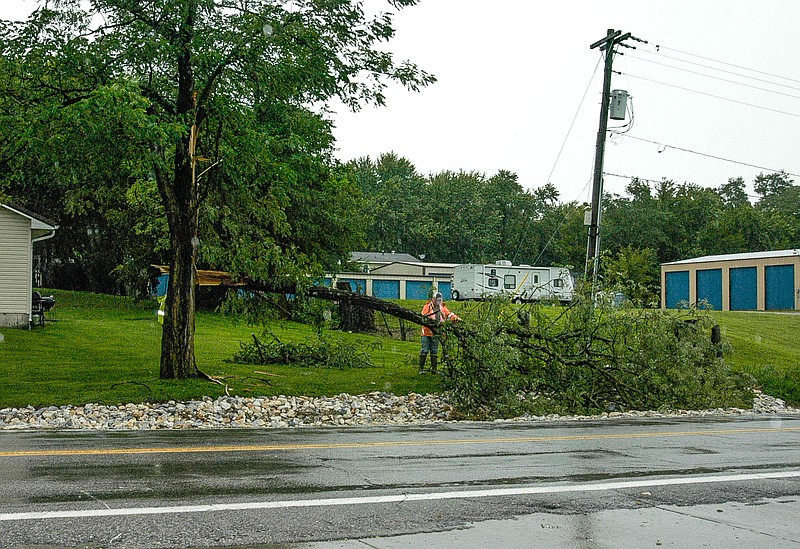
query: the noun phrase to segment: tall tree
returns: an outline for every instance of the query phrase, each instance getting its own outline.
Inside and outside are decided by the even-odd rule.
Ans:
[[[361,213],[369,225],[367,232],[367,245],[370,250],[388,252],[393,251],[409,253],[416,255],[426,253],[422,246],[424,237],[429,228],[422,214],[422,203],[425,199],[425,180],[410,161],[391,152],[382,154],[374,161],[367,157],[353,160],[348,164],[354,172],[365,201],[365,206]]]
[[[482,173],[461,171],[457,172],[444,171],[431,176],[424,193],[423,210],[429,230],[424,235],[424,246],[431,260],[445,262],[487,262],[495,259],[492,255],[496,245],[500,216],[486,192],[486,178]]]
[[[718,192],[727,207],[736,207],[750,204],[746,191],[744,179],[741,176],[736,178],[729,178],[728,182],[720,186]]]
[[[258,275],[298,275],[303,265],[314,264],[313,254],[292,255],[291,225],[279,199],[292,197],[291,180],[313,180],[310,190],[324,195],[326,186],[335,186],[336,177],[314,155],[325,148],[325,143],[314,143],[309,133],[285,135],[280,144],[288,148],[287,162],[262,170],[276,152],[264,120],[311,124],[323,129],[319,117],[307,117],[304,121],[295,116],[306,107],[323,105],[336,96],[354,110],[365,103],[383,103],[386,83],[395,80],[415,91],[435,80],[410,62],[397,63],[381,44],[394,35],[391,12],[367,17],[360,1],[347,0],[49,0],[24,24],[7,30],[1,54],[14,62],[21,97],[45,99],[64,108],[86,100],[97,90],[118,81],[132,82],[138,95],[145,100],[143,134],[136,137],[148,145],[140,154],[147,157],[168,224],[171,272],[162,342],[161,378],[188,378],[197,375],[194,359],[194,326],[196,266],[201,245],[200,216],[209,214],[211,219],[238,218],[238,241],[228,245],[237,249],[237,266],[258,268]],[[229,201],[210,213],[201,210],[212,192]],[[262,222],[270,229],[270,239],[264,244],[257,242],[258,231],[248,230]],[[396,10],[416,4],[417,0],[390,0]],[[300,197],[299,208],[313,206],[315,196]],[[245,166],[227,167],[233,158]],[[281,189],[263,198],[263,191]]]
[[[766,175],[760,174],[754,179],[754,187],[760,197],[755,206],[760,210],[788,218],[794,227],[795,238],[800,235],[800,187],[793,182],[786,173],[780,172]]]
[[[633,178],[626,188],[626,196],[613,195],[604,200],[603,226],[603,248],[616,254],[627,246],[640,249],[649,247],[658,250],[659,259],[671,254],[669,231],[671,205],[664,205],[662,199],[671,201],[673,186],[663,185],[655,195],[647,182]]]

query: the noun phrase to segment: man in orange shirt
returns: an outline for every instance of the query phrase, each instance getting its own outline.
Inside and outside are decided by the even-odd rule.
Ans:
[[[437,371],[439,341],[428,327],[423,325],[421,335],[421,345],[419,367],[419,373],[423,374],[427,355],[430,353],[431,357],[431,365],[430,372],[436,375]],[[440,322],[447,320],[455,321],[462,319],[447,309],[443,302],[443,295],[437,291],[433,296],[431,300],[426,303],[422,310],[422,315],[427,318]]]

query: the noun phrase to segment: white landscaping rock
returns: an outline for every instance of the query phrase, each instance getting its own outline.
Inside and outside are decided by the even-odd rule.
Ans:
[[[32,407],[0,409],[0,430],[36,429],[148,430],[155,429],[242,428],[267,428],[419,424],[451,421],[452,408],[443,396],[411,394],[403,396],[380,392],[374,392],[364,395],[341,394],[334,397],[220,397],[216,399],[205,397],[199,401],[111,406],[90,403],[82,406],[49,407],[38,409]],[[680,410],[669,413],[649,411],[611,412],[593,416],[562,416],[555,414],[542,417],[526,416],[505,421],[588,420],[646,417],[699,417],[713,415],[800,413],[800,409],[788,407],[783,400],[756,392],[752,410],[724,409],[693,411]]]

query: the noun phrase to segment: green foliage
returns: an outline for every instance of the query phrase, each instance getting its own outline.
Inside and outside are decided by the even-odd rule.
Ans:
[[[261,340],[253,333],[252,342],[242,342],[241,347],[233,357],[233,363],[262,365],[271,364],[292,364],[305,367],[336,368],[340,369],[374,367],[368,351],[363,347],[356,346],[340,337],[318,333],[316,339],[308,343],[283,342],[271,332],[265,332],[265,336],[269,336],[269,341],[265,342]]]
[[[752,400],[753,377],[733,372],[717,352],[721,350],[710,341],[711,318],[695,310],[679,317],[670,311],[614,308],[580,301],[565,310],[539,306],[522,309],[530,313],[531,323],[530,332],[516,327],[505,303],[497,302],[487,308],[488,316],[470,320],[468,330],[458,332],[457,348],[450,351],[451,369],[447,384],[456,405],[466,414],[484,417],[515,415],[523,411],[546,413],[592,414],[610,410],[699,409],[748,405]]]
[[[411,162],[392,153],[379,156],[375,161],[364,157],[349,163],[364,198],[367,248],[373,250],[397,250],[425,256],[425,260],[461,263],[479,263],[508,258],[515,263],[579,267],[584,264],[586,250],[585,203],[558,203],[559,194],[552,184],[527,190],[512,172],[502,171],[491,177],[475,172],[447,170],[422,177]],[[600,273],[607,288],[622,287],[633,301],[649,306],[655,303],[660,279],[659,264],[695,256],[792,248],[800,234],[800,188],[781,173],[756,177],[756,185],[763,197],[755,204],[750,204],[742,178],[732,178],[718,189],[667,180],[654,184],[633,177],[624,196],[604,196],[602,249],[605,254]]]
[[[652,248],[635,249],[628,246],[620,250],[617,254],[605,253],[601,254],[601,271],[603,275],[603,286],[606,291],[611,292],[620,291],[634,304],[641,307],[654,307],[658,305],[660,296],[660,281],[657,275],[659,270],[656,253]]]
[[[372,250],[397,250],[425,256],[428,261],[455,262],[487,262],[502,258],[531,263],[538,257],[549,264],[573,264],[583,255],[567,244],[573,235],[566,236],[559,230],[568,220],[573,227],[575,204],[563,206],[557,203],[558,193],[552,184],[530,191],[523,188],[514,173],[502,170],[492,177],[476,172],[445,170],[423,178],[409,160],[390,154],[382,154],[374,161],[369,158],[361,158],[348,163],[358,181],[365,201],[365,216],[368,222],[366,245]]]
[[[422,213],[424,198],[424,179],[410,162],[391,153],[381,155],[374,161],[367,157],[354,160],[347,164],[354,174],[364,200],[361,211],[367,227],[366,244],[368,250],[400,250],[418,254],[426,252],[421,243],[426,234],[436,229]]]
[[[458,324],[445,324],[439,337],[443,339],[443,356],[447,369],[445,385],[451,400],[457,410],[469,417],[514,416],[521,410],[516,405],[518,393],[526,389],[523,352],[515,344],[515,337],[504,332],[510,318],[513,323],[514,313],[506,300],[491,300],[467,313],[461,313],[467,320]]]

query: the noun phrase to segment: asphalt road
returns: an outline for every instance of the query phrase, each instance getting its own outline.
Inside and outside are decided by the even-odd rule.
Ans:
[[[125,432],[51,431],[0,432],[0,547],[98,547],[141,548],[184,547],[312,548],[477,547],[800,547],[800,416],[784,416],[622,421],[506,423],[454,423],[423,427],[379,428]]]

